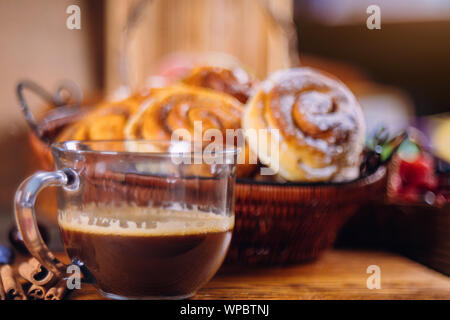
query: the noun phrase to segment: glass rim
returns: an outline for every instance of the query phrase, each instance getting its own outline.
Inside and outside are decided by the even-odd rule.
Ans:
[[[210,157],[217,157],[227,155],[238,155],[241,148],[233,145],[229,145],[222,143],[217,143],[210,141],[190,141],[156,140],[134,139],[112,139],[110,140],[70,140],[59,142],[55,142],[51,144],[51,151],[55,150],[62,153],[79,154],[115,155],[128,155],[161,157],[186,156],[203,154],[204,150],[202,146],[204,143],[213,144],[216,146],[226,146],[213,154],[209,154]],[[96,145],[102,146],[119,143],[124,145],[131,144],[144,146],[159,145],[168,147],[172,145],[192,145],[190,151],[177,150],[161,151],[151,151],[147,150],[143,151],[129,150],[115,150],[104,148],[104,150],[78,149],[77,147],[83,146]],[[201,151],[196,149],[196,143],[201,143]]]

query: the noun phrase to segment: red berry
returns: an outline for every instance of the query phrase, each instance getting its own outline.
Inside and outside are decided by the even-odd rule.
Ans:
[[[401,193],[400,196],[402,199],[408,202],[417,202],[419,199],[419,193],[417,189],[413,187],[407,187],[409,188],[404,188]]]

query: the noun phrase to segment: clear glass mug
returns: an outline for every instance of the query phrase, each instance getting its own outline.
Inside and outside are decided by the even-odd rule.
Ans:
[[[52,172],[38,172],[23,182],[16,193],[15,202],[16,221],[27,248],[44,266],[59,276],[65,277],[67,267],[48,250],[38,231],[34,209],[36,197],[40,190],[48,186],[58,186],[58,222],[66,252],[73,262],[81,266],[85,276],[89,275],[103,295],[113,298],[185,298],[191,296],[213,276],[223,262],[230,243],[234,221],[234,192],[237,150],[229,147],[216,148],[207,154],[189,143],[165,141],[104,141],[88,142],[71,141],[55,144],[51,147],[56,170]]]

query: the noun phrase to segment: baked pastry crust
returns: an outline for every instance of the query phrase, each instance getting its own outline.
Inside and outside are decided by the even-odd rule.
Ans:
[[[151,140],[170,140],[179,137],[185,138],[179,133],[187,132],[192,140],[206,140],[204,135],[208,129],[219,130],[224,140],[219,143],[226,143],[227,129],[240,130],[243,111],[243,105],[235,98],[227,94],[208,89],[181,84],[156,90],[152,97],[144,102],[140,111],[130,118],[125,129],[125,138],[132,140],[140,139]],[[255,168],[257,164],[249,164],[249,149],[242,135],[242,148],[240,158],[238,162],[237,175],[241,177],[249,175]]]
[[[66,127],[57,137],[57,141],[80,140],[115,140],[124,139],[124,130],[129,117],[138,111],[141,101],[141,97],[134,96],[119,102],[104,102],[97,106],[80,120]]]
[[[365,124],[361,109],[355,97],[342,82],[322,72],[309,68],[297,68],[278,71],[274,73],[260,85],[246,107],[242,123],[251,150],[257,154],[261,162],[277,172],[283,178],[290,181],[343,181],[355,179],[359,176],[360,157],[363,147],[365,135]],[[260,139],[256,136],[248,133],[250,129],[254,130],[267,129],[268,139]],[[270,147],[279,146],[278,152],[274,152]]]
[[[190,72],[182,81],[183,83],[188,85],[212,89],[213,90],[229,94],[237,99],[242,103],[246,103],[251,95],[253,86],[255,82],[252,76],[243,69],[238,67],[227,68],[216,66],[200,66],[192,69]]]

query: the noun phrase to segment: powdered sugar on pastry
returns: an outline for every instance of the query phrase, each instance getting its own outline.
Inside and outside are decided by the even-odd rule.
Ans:
[[[365,136],[365,126],[361,109],[356,99],[347,87],[339,81],[321,72],[308,68],[299,68],[277,71],[264,81],[246,107],[242,123],[244,129],[279,129],[280,135],[271,135],[272,142],[280,144],[280,153],[278,157],[268,153],[266,148],[252,137],[247,137],[251,149],[258,154],[261,161],[272,169],[279,167],[279,174],[284,178],[291,181],[338,181],[355,179],[358,175],[359,164]]]

